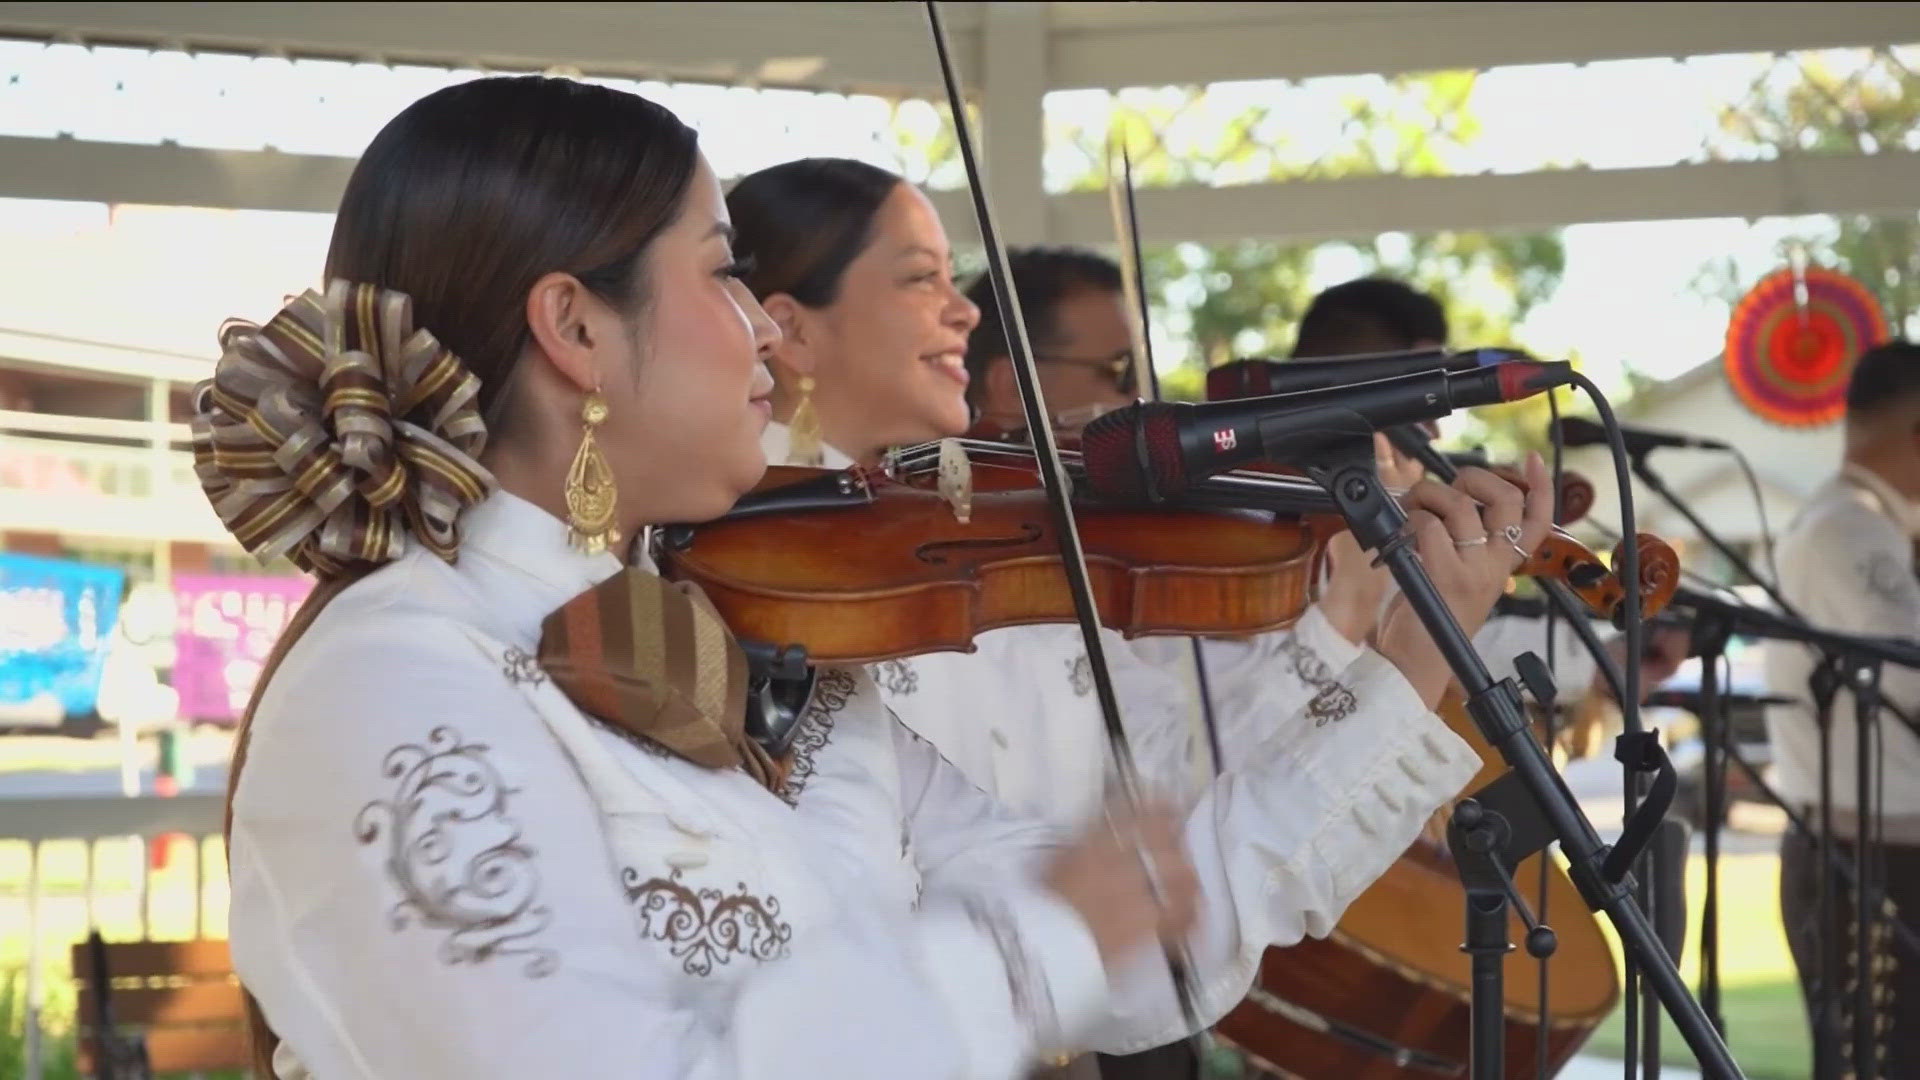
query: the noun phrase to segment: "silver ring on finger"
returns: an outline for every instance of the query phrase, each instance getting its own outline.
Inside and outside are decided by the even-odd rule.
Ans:
[[[1462,540],[1459,539],[1453,540],[1453,545],[1458,549],[1465,549],[1485,545],[1489,543],[1489,536],[1483,535],[1478,537]]]
[[[1522,528],[1516,524],[1510,524],[1504,527],[1502,535],[1507,541],[1512,549],[1520,558],[1523,563],[1530,559],[1532,554],[1519,544],[1522,534]]]

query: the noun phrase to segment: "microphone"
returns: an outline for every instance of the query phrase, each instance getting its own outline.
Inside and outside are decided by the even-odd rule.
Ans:
[[[1206,387],[1208,401],[1299,392],[1336,387],[1436,370],[1469,371],[1503,362],[1530,360],[1526,354],[1508,349],[1484,348],[1452,353],[1438,349],[1404,352],[1363,354],[1347,357],[1284,361],[1256,358],[1235,360],[1207,371]]]
[[[1658,430],[1621,424],[1619,428],[1626,451],[1635,458],[1656,448],[1669,447],[1728,451],[1732,449],[1728,444],[1720,441],[1676,434]],[[1564,417],[1558,421],[1558,432],[1561,443],[1566,446],[1609,445],[1605,427],[1596,421],[1580,417]],[[1554,433],[1554,424],[1549,422],[1548,433],[1550,439]]]
[[[1370,437],[1378,429],[1438,418],[1458,409],[1518,400],[1571,381],[1571,364],[1514,360],[1465,372],[1434,371],[1333,388],[1203,404],[1139,403],[1110,412],[1088,424],[1082,434],[1082,461],[1088,485],[1093,494],[1116,498],[1158,500],[1181,493],[1191,482],[1259,460],[1288,464],[1308,463],[1331,445]]]

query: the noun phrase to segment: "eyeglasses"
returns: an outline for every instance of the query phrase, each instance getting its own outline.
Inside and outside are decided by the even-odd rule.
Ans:
[[[1094,369],[1110,380],[1119,392],[1130,394],[1135,392],[1137,383],[1137,369],[1133,353],[1128,349],[1107,358],[1093,358],[1035,354],[1033,358],[1036,363],[1060,364]]]

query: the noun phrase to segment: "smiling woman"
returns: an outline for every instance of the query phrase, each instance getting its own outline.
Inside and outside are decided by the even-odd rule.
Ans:
[[[746,281],[784,335],[771,357],[778,386],[775,417],[804,432],[811,410],[824,442],[858,461],[872,461],[883,448],[960,434],[968,426],[966,346],[981,311],[955,285],[949,241],[934,207],[918,189],[882,169],[849,159],[807,159],[768,168],[739,181],[727,198],[745,252],[757,263]],[[807,228],[783,228],[784,222],[807,222]]]

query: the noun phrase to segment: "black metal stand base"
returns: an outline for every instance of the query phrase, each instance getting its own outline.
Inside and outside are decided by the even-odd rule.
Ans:
[[[1690,994],[1642,910],[1631,899],[1632,880],[1622,864],[1611,877],[1601,870],[1609,852],[1526,725],[1518,690],[1509,679],[1496,684],[1411,547],[1404,531],[1405,513],[1377,480],[1371,440],[1357,440],[1336,458],[1308,472],[1333,497],[1359,543],[1389,567],[1407,603],[1422,620],[1465,693],[1467,709],[1489,744],[1502,756],[1539,807],[1547,834],[1559,840],[1569,861],[1571,878],[1591,909],[1606,913],[1698,1060],[1705,1076],[1720,1080],[1739,1080],[1743,1076],[1719,1035]]]
[[[1536,959],[1547,959],[1558,947],[1553,930],[1539,923],[1522,898],[1512,877],[1512,867],[1542,849],[1549,838],[1539,828],[1515,830],[1514,823],[1539,822],[1539,813],[1513,774],[1508,774],[1456,806],[1449,822],[1449,846],[1466,895],[1464,952],[1471,956],[1471,1015],[1470,1074],[1473,1080],[1501,1080],[1506,1075],[1504,962],[1513,947],[1508,936],[1509,910],[1517,912],[1528,927],[1527,952]]]

